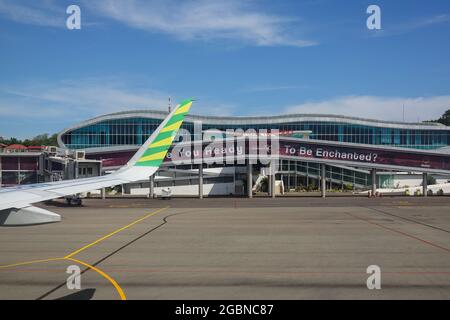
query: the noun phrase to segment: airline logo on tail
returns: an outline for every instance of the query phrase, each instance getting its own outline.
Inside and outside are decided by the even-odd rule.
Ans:
[[[186,114],[188,113],[192,105],[193,101],[192,99],[188,99],[183,101],[177,108],[171,117],[141,157],[137,161],[134,166],[159,167],[163,161],[178,131],[182,124]]]

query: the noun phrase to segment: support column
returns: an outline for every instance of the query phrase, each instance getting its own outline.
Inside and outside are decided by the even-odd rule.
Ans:
[[[272,175],[270,173],[270,169],[269,167],[268,177],[267,175],[268,181],[268,196],[270,197],[272,193],[272,184],[271,179],[272,181]]]
[[[104,200],[106,197],[106,193],[105,188],[102,188],[101,191],[101,198]]]
[[[200,163],[199,165],[198,172],[199,170],[198,175],[199,179],[198,192],[199,199],[203,199],[203,163]]]
[[[271,182],[271,197],[274,198],[276,193],[275,188],[276,183],[275,172],[274,160],[272,160],[270,164],[270,168]]]
[[[322,198],[325,198],[326,196],[326,165],[322,163],[321,166],[321,194]]]
[[[253,168],[252,165],[249,159],[249,162],[247,168],[247,180],[248,198],[252,198],[253,197],[252,193],[253,181],[252,172]]]
[[[375,195],[377,186],[376,179],[376,169],[371,169],[372,185],[372,194],[371,194],[373,198]]]
[[[73,179],[78,179],[78,163],[76,160],[73,165],[74,171],[74,172],[73,175],[74,173]],[[71,179],[70,177],[69,179]]]
[[[154,175],[153,175],[149,177],[149,192],[148,197],[151,199],[155,197],[154,192]]]
[[[2,158],[0,155],[0,190],[2,187]],[[41,169],[44,167],[42,166],[39,168]]]
[[[356,172],[357,171],[353,170],[353,188],[352,186],[353,191],[355,191],[356,185]]]
[[[309,162],[306,162],[306,188],[310,187],[309,186]]]
[[[423,197],[427,197],[427,174],[425,171],[423,174],[423,180],[422,184],[423,190],[422,189]]]

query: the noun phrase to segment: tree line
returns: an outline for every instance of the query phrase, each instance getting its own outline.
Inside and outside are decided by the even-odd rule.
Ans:
[[[57,146],[57,134],[50,135],[48,134],[40,134],[31,139],[25,139],[23,140],[12,137],[8,139],[0,136],[0,143],[7,145],[18,144],[20,144],[28,147],[29,146]]]
[[[434,122],[438,122],[448,126],[450,126],[450,109],[448,109],[439,119],[432,121]]]

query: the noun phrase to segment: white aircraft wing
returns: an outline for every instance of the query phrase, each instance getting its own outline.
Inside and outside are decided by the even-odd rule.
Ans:
[[[35,203],[80,193],[132,182],[147,179],[156,172],[163,161],[182,123],[194,100],[189,99],[184,101],[173,110],[124,167],[114,173],[104,176],[46,183],[33,184],[0,189],[0,225],[25,225],[46,223],[60,221],[61,217],[57,214],[31,205]]]
[[[65,196],[102,188],[107,187],[112,187],[121,184],[131,182],[127,180],[118,178],[112,175],[92,178],[88,178],[73,180],[61,181],[50,183],[31,184],[18,187],[4,188],[0,190],[0,210],[12,208],[18,208],[16,209],[27,207],[33,203],[49,200]]]

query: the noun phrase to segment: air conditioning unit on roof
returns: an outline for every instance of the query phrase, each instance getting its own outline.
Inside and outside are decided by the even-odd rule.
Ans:
[[[56,154],[57,152],[57,147],[55,146],[48,146],[47,148],[47,152],[52,154]]]
[[[84,160],[85,158],[85,151],[78,151],[78,149],[75,153],[75,159],[78,160]]]

